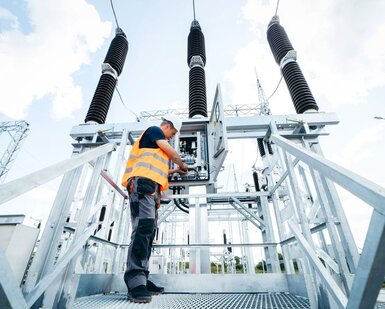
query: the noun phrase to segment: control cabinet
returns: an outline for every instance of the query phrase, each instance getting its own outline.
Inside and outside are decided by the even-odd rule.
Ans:
[[[178,152],[183,162],[188,165],[188,172],[184,175],[176,173],[170,177],[172,182],[207,182],[210,177],[210,171],[207,136],[207,120],[203,121],[198,121],[187,124],[178,137],[174,138],[174,147]],[[169,167],[173,169],[173,166]]]
[[[188,119],[183,121],[183,125],[180,134],[176,136],[172,142],[172,146],[176,149],[182,159],[182,161],[188,165],[188,171],[185,175],[175,173],[169,177],[170,185],[181,185],[182,183],[190,185],[200,185],[215,182],[220,171],[228,151],[226,128],[224,121],[224,113],[219,84],[217,87],[210,118]],[[169,168],[174,168],[173,163]]]

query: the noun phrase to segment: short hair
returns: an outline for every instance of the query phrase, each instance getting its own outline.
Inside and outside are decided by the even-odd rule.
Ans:
[[[167,124],[171,125],[171,128],[175,128],[172,122],[165,119],[163,119],[160,125],[160,126],[169,125]]]

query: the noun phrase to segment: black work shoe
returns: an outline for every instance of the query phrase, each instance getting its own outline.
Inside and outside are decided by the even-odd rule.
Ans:
[[[164,288],[162,287],[156,286],[152,281],[148,280],[147,281],[147,286],[146,286],[148,291],[152,294],[155,295],[162,294],[164,292]]]
[[[151,294],[144,285],[140,285],[132,289],[130,289],[127,295],[129,300],[132,302],[139,303],[147,303],[151,302],[152,298]]]

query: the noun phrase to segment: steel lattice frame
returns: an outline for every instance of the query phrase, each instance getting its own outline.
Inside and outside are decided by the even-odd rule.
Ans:
[[[10,141],[7,147],[1,156],[0,163],[0,183],[3,183],[7,174],[9,171],[15,159],[17,154],[21,147],[23,141],[27,136],[29,128],[29,124],[24,121],[16,121],[12,122],[0,122],[0,134],[8,134],[10,138]]]
[[[224,106],[224,115],[229,116],[257,115],[261,113],[261,105],[253,104],[241,104],[237,105],[228,105]],[[163,110],[145,111],[141,112],[139,117],[141,121],[148,121],[161,119],[161,117],[168,113],[172,113],[182,118],[188,118],[189,110],[186,108],[179,109],[171,109]],[[209,118],[211,113],[209,111]]]
[[[227,200],[231,206],[248,220],[263,228],[269,227],[267,205],[273,204],[279,236],[278,244],[268,243],[268,236],[261,245],[265,247],[280,245],[285,259],[286,275],[275,273],[267,274],[276,280],[269,283],[289,285],[288,280],[278,280],[282,277],[289,279],[293,260],[297,261],[305,283],[310,306],[315,309],[321,304],[335,308],[373,308],[385,273],[383,265],[385,236],[385,189],[325,159],[319,146],[318,136],[326,134],[322,130],[326,125],[339,123],[334,114],[314,114],[247,117],[230,117],[226,119],[226,127],[229,138],[263,138],[266,155],[263,159],[265,168],[263,172],[269,180],[268,190],[257,192],[165,195],[164,199],[183,198],[196,198],[195,205],[200,205],[198,199]],[[44,292],[44,306],[56,307],[55,299],[71,307],[74,303],[80,278],[70,274],[88,273],[109,282],[112,274],[120,275],[123,251],[128,242],[128,212],[124,194],[116,183],[125,160],[124,153],[129,133],[137,137],[149,123],[114,124],[112,131],[111,124],[75,127],[71,133],[72,138],[93,137],[74,145],[73,157],[22,178],[0,186],[0,205],[60,175],[65,174],[47,222],[49,229],[45,229],[24,288],[24,298],[6,265],[7,260],[0,248],[1,269],[0,290],[10,303],[21,308],[33,305]],[[373,208],[373,214],[364,248],[359,256],[335,188],[334,183],[349,191]],[[103,244],[112,249],[98,255],[101,262],[111,253],[111,266],[108,274],[103,274],[101,263],[96,272],[86,268],[95,243]],[[58,262],[54,265],[55,259],[71,206],[81,210],[75,221],[72,221],[74,232],[66,251],[61,252]],[[115,219],[117,229],[111,240],[107,237],[109,231],[101,229],[99,233],[93,236],[99,220],[99,211],[105,204],[108,208],[105,223],[106,227],[111,227],[110,220]],[[244,201],[253,196],[261,198],[261,208],[259,212],[250,212]],[[230,288],[246,287],[248,292],[256,292],[257,285],[248,286],[249,278],[245,278],[241,285],[237,276]],[[120,145],[113,175],[109,174],[108,169],[112,153],[116,148],[116,144]],[[201,280],[218,280],[219,276],[208,274],[201,278],[194,274],[185,284]],[[202,249],[213,246],[201,238],[202,243],[192,243]],[[82,171],[86,171],[90,178],[86,187],[82,182]],[[205,289],[216,288],[215,284],[201,284],[197,286]],[[77,267],[75,260],[80,255],[83,271]],[[267,151],[268,142],[273,144],[273,155]],[[324,232],[329,235],[331,247],[324,240]],[[315,235],[320,237],[318,244],[314,242]],[[161,213],[160,217],[165,220],[167,213]],[[271,172],[276,168],[280,171],[276,175]],[[178,282],[177,275],[169,281]],[[99,142],[102,131],[107,132]],[[299,287],[299,282],[294,282],[295,289]],[[182,284],[177,284],[178,289],[184,288]],[[64,270],[65,278],[59,278]],[[265,279],[263,287],[270,281]],[[120,198],[114,204],[115,196]],[[99,181],[100,176],[107,181]],[[317,185],[309,187],[311,182]],[[281,287],[279,291],[286,291]]]

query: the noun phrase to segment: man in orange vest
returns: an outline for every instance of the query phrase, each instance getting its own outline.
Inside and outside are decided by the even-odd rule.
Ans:
[[[179,132],[182,125],[181,120],[176,116],[172,114],[168,114],[163,117],[160,127],[156,126],[149,127],[140,137],[133,146],[127,163],[125,173],[122,180],[122,185],[127,188],[129,195],[132,228],[131,241],[128,249],[127,264],[127,268],[124,275],[124,280],[128,289],[128,299],[133,302],[140,303],[150,303],[152,294],[161,294],[165,289],[157,286],[148,279],[149,272],[148,268],[152,245],[156,230],[156,226],[160,197],[160,191],[168,190],[168,175],[176,172],[183,173],[187,172],[187,167],[173,147],[167,141],[172,138]],[[171,160],[179,166],[179,168],[169,170],[169,160]]]

